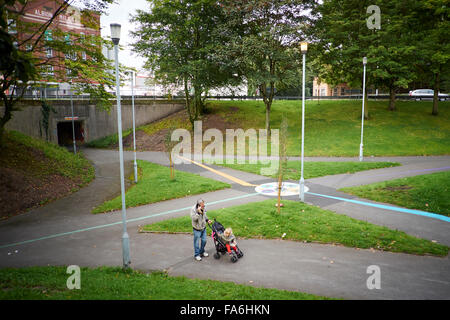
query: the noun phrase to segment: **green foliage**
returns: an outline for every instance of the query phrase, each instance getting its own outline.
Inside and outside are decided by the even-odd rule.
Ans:
[[[30,23],[21,18],[30,7],[29,1],[21,0],[16,1],[9,0],[0,2],[0,48],[2,53],[0,59],[0,97],[6,110],[0,118],[0,147],[5,125],[11,119],[13,111],[17,110],[15,103],[22,98],[14,94],[20,89],[24,93],[31,80],[54,80],[67,81],[72,78],[78,89],[88,91],[103,102],[97,105],[107,108],[111,105],[108,100],[111,96],[104,91],[104,86],[113,86],[113,75],[108,73],[109,63],[102,53],[102,45],[108,42],[98,36],[88,35],[76,35],[72,33],[66,33],[53,26],[59,15],[65,13],[69,14],[68,10],[75,0],[62,1],[55,6],[51,16],[44,23]],[[82,5],[81,16],[83,22],[92,27],[93,16],[101,13],[112,0],[77,1],[78,6]],[[11,28],[15,28],[14,32],[9,32]]]
[[[247,80],[249,86],[258,88],[259,93],[262,97],[266,107],[266,129],[270,131],[270,111],[276,87],[288,87],[298,82],[301,57],[298,48],[299,42],[305,38],[303,29],[307,18],[302,12],[309,7],[310,1],[279,1],[253,0],[251,1],[224,1],[223,5],[227,16],[227,23],[222,27],[226,32],[232,35],[230,41],[221,45],[220,50],[222,60],[227,61]]]
[[[212,88],[219,87],[227,83],[232,75],[232,71],[220,62],[215,55],[215,51],[218,45],[223,42],[225,36],[219,33],[218,27],[224,18],[223,13],[215,0],[190,0],[186,1],[160,0],[153,0],[151,4],[151,13],[139,9],[131,21],[138,24],[138,30],[132,34],[138,39],[134,45],[134,50],[147,59],[146,67],[154,71],[161,83],[167,85],[172,84],[182,86],[186,100],[186,106],[191,124],[204,112],[204,99],[202,95]]]
[[[44,99],[42,99],[41,104],[42,102],[41,108],[41,112],[42,118],[39,123],[40,125],[40,134],[42,138],[42,129],[45,133],[46,139],[48,141],[49,120],[50,112],[55,113],[56,113],[56,110]]]
[[[362,80],[363,68],[362,59],[365,55],[368,59],[367,70],[367,85],[388,89],[391,94],[389,109],[395,111],[395,93],[402,89],[406,89],[413,80],[426,77],[429,73],[436,74],[442,73],[449,61],[450,49],[448,38],[449,23],[448,18],[449,7],[444,4],[448,1],[382,0],[371,1],[350,0],[346,1],[334,0],[328,0],[316,5],[312,13],[316,20],[310,29],[310,34],[315,43],[312,47],[311,55],[315,58],[316,72],[320,78],[330,84],[335,85],[345,82],[354,87],[362,87]],[[377,5],[381,11],[381,29],[369,29],[366,22],[370,15],[366,9],[371,5]],[[429,85],[433,86],[430,80]]]

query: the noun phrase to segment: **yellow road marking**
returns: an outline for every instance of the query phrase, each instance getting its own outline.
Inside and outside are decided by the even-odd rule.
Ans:
[[[209,167],[205,165],[192,160],[178,155],[175,155],[178,157],[185,160],[189,161],[194,164],[210,171],[227,179],[243,186],[256,186],[258,185],[251,184],[242,180],[227,174],[214,169]]]

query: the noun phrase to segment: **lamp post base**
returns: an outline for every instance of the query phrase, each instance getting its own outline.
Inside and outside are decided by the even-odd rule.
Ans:
[[[123,235],[122,240],[123,258],[123,267],[126,268],[131,264],[130,257],[129,242],[129,238],[128,233],[125,232]]]
[[[305,186],[304,179],[305,178],[301,177],[299,185],[300,189],[299,191],[300,191],[299,193],[300,201],[304,202]]]

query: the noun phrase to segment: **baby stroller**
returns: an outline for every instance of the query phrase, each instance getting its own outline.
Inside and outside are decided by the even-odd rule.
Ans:
[[[216,251],[217,252],[213,255],[215,259],[220,259],[222,253],[223,256],[227,251],[226,245],[223,241],[219,235],[225,231],[225,229],[221,223],[217,222],[215,218],[214,217],[214,222],[208,225],[211,227],[212,233],[211,235],[213,239],[215,245]],[[241,251],[237,245],[236,246],[237,251],[231,250],[231,260],[233,263],[237,262],[239,258],[243,257],[243,252]]]

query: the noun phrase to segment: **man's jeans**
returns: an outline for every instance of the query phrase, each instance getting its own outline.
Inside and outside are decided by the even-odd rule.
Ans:
[[[204,231],[199,231],[195,229],[193,229],[194,239],[194,257],[198,256],[203,254],[207,239],[206,228],[202,230]],[[201,240],[201,244],[199,248],[199,240]]]

